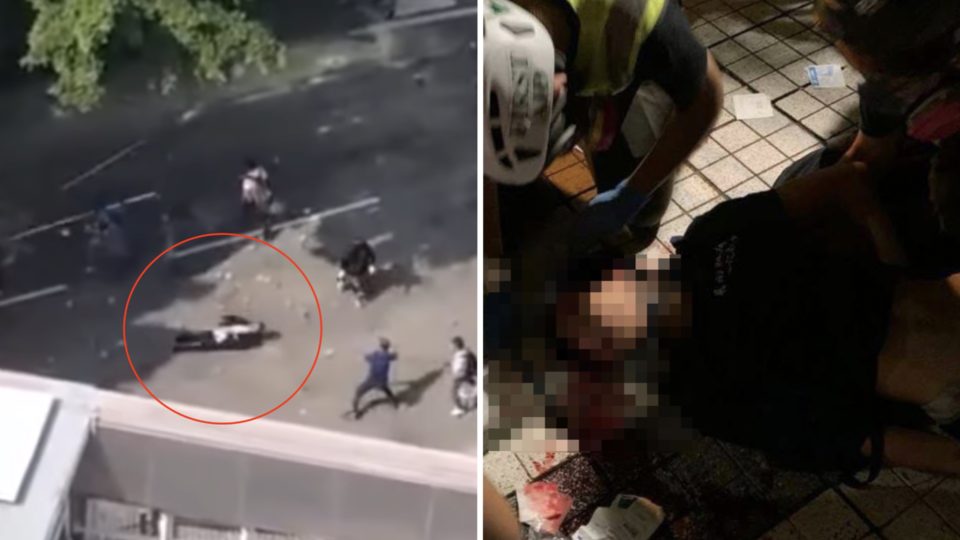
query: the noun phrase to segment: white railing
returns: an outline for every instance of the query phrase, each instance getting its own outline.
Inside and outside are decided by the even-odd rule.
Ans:
[[[123,502],[159,510],[186,519],[287,532],[307,537],[338,539],[392,538],[414,540],[476,538],[476,458],[265,419],[232,426],[199,424],[176,416],[149,399],[104,390],[91,390],[97,410],[96,426],[72,485],[77,495]],[[46,378],[0,371],[0,384],[46,391],[65,399],[79,392],[90,397],[90,388]],[[232,420],[231,414],[179,404],[170,404],[190,416],[212,420]]]

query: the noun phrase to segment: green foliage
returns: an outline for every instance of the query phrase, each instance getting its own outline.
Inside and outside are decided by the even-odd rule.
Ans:
[[[209,0],[27,0],[35,12],[36,16],[28,38],[28,52],[20,63],[29,69],[50,68],[57,76],[50,90],[63,105],[86,111],[98,103],[104,92],[102,85],[107,45],[121,34],[130,37],[129,27],[121,33],[122,20],[142,22],[165,32],[178,44],[192,61],[195,75],[201,79],[221,82],[226,80],[230,67],[236,65],[252,65],[264,72],[284,64],[284,48],[262,24],[249,19],[241,9],[243,0],[220,2]]]

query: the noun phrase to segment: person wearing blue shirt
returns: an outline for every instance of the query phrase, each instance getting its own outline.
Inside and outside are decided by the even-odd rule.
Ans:
[[[401,403],[390,389],[388,382],[391,363],[397,359],[397,353],[392,350],[390,342],[385,338],[379,338],[379,348],[365,356],[369,369],[367,376],[363,382],[357,387],[353,402],[353,411],[356,418],[360,418],[362,414],[359,408],[359,402],[365,394],[373,390],[379,390],[386,394],[396,409]]]

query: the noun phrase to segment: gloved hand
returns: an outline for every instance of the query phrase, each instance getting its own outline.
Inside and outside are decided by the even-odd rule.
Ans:
[[[616,233],[629,223],[634,216],[649,202],[649,197],[628,185],[628,180],[624,180],[613,189],[600,193],[590,201],[587,208],[580,214],[575,233],[575,243],[578,248],[588,248],[591,244]]]

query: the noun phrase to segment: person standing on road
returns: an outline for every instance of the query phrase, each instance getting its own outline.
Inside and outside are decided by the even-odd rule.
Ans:
[[[245,161],[246,171],[241,178],[241,197],[244,213],[248,219],[252,218],[262,226],[264,239],[269,238],[272,214],[271,207],[274,197],[268,174],[265,168],[252,158]]]
[[[576,225],[574,243],[585,247],[619,232],[628,225],[638,243],[652,243],[671,198],[672,175],[706,135],[723,107],[723,78],[714,59],[695,37],[676,2],[654,0],[484,0],[484,177],[496,182],[486,188],[493,191],[498,184],[521,185],[535,181],[553,160],[579,144],[584,150],[599,190]]]
[[[355,418],[359,419],[363,416],[358,404],[364,395],[373,390],[383,391],[392,403],[395,409],[399,408],[400,402],[389,387],[389,374],[391,363],[397,360],[397,354],[391,347],[389,340],[385,338],[380,338],[378,349],[366,355],[365,359],[369,368],[368,373],[364,381],[357,387],[353,401],[352,407]]]
[[[463,338],[459,336],[455,336],[451,342],[454,350],[454,354],[450,364],[451,369],[454,379],[453,389],[454,407],[451,411],[451,415],[457,417],[461,417],[469,411],[458,398],[458,391],[461,384],[465,382],[476,385],[477,360],[475,354],[469,349],[465,345]]]

